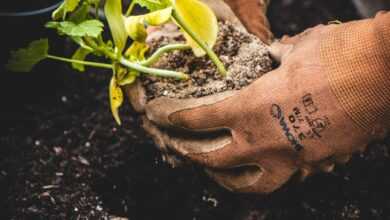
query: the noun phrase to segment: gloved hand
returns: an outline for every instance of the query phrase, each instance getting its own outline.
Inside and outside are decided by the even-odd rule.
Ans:
[[[319,40],[322,34],[332,31],[336,25],[316,27],[292,38],[286,37],[279,43],[274,43],[271,47],[272,54],[281,61],[280,67],[264,76],[240,91],[227,92],[201,98],[181,100],[166,98],[158,98],[146,104],[144,126],[160,148],[169,158],[169,162],[176,164],[184,160],[201,165],[212,178],[227,189],[238,192],[268,193],[274,191],[288,181],[293,175],[298,173],[300,177],[304,178],[318,171],[331,171],[336,163],[345,163],[353,152],[360,151],[375,137],[368,134],[355,124],[339,104],[331,89],[319,56]]]

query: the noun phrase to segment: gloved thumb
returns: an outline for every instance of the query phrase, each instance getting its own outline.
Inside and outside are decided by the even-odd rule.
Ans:
[[[274,41],[269,47],[268,45],[268,49],[272,58],[279,62],[283,62],[283,59],[289,55],[292,51],[294,47],[294,45],[292,44],[288,44],[282,43],[278,41]]]

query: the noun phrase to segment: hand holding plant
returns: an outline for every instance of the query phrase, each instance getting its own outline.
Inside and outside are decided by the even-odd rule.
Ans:
[[[123,15],[122,0],[106,0],[104,4],[104,12],[113,40],[107,39],[103,35],[104,23],[99,20],[99,14],[100,0],[65,0],[61,6],[52,14],[52,20],[46,24],[47,28],[55,29],[59,35],[68,37],[79,46],[71,58],[62,57],[49,54],[49,39],[42,39],[31,42],[27,48],[18,50],[11,53],[11,58],[7,65],[8,70],[18,72],[29,72],[36,64],[45,59],[51,59],[71,63],[72,67],[81,72],[85,71],[85,66],[112,69],[113,73],[109,86],[109,94],[112,114],[119,125],[120,123],[118,111],[123,102],[123,93],[120,87],[134,83],[135,79],[141,74],[162,77],[170,77],[182,80],[189,79],[185,73],[168,70],[153,68],[149,67],[165,53],[174,50],[181,50],[192,49],[196,56],[203,56],[207,54],[217,67],[222,76],[227,74],[225,68],[211,48],[215,43],[218,30],[217,19],[208,6],[198,0],[134,0],[125,14]],[[159,26],[171,21],[175,22],[180,28],[187,40],[187,44],[179,44],[167,45],[159,49],[149,57],[144,57],[149,48],[145,41],[147,36],[146,26]],[[130,15],[135,4],[145,7],[151,12],[147,14],[135,16]],[[107,59],[108,63],[96,62],[85,60],[90,55]]]

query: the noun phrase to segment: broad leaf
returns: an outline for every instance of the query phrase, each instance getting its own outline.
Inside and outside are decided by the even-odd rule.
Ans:
[[[72,33],[71,36],[84,36],[97,37],[101,34],[103,30],[104,24],[98,20],[88,20],[79,24],[73,29],[71,33]]]
[[[90,54],[92,52],[81,47],[79,49],[78,48],[74,54],[73,53],[72,59],[77,60],[81,60],[81,61],[85,60],[86,56]],[[73,68],[81,72],[84,72],[85,70],[85,68],[83,64],[73,63],[71,64]]]
[[[116,81],[115,77],[114,75],[111,79],[109,86],[109,95],[111,111],[114,118],[116,122],[120,125],[121,125],[121,121],[119,115],[119,107],[122,105],[123,101],[123,93]]]
[[[157,26],[167,23],[170,20],[173,8],[171,7],[169,7],[164,9],[155,11],[147,14],[143,16],[144,18],[144,20],[148,25]]]
[[[147,25],[158,26],[168,22],[170,20],[173,8],[172,7],[168,7],[168,8],[163,9],[152,12],[145,15],[131,16],[128,17],[124,20],[127,33],[134,41],[142,42],[146,41],[147,33],[145,25]]]
[[[127,39],[127,35],[123,19],[122,10],[122,1],[120,0],[106,0],[104,9],[105,13],[110,29],[115,45],[118,48],[119,52],[122,52],[126,44]]]
[[[42,39],[31,42],[27,48],[20,49],[11,52],[11,57],[6,66],[7,69],[14,72],[27,72],[31,71],[34,66],[41,61],[47,57],[49,48],[48,39]]]
[[[148,9],[150,11],[154,11],[163,9],[170,6],[171,4],[170,0],[133,0],[142,7],[144,7]]]
[[[48,22],[46,25],[47,28],[51,28],[56,29],[58,30],[60,34],[64,34],[73,37],[82,37],[87,36],[96,38],[97,37],[102,33],[104,27],[103,23],[98,20],[87,20],[79,24],[76,24],[72,22],[68,21],[58,22]]]
[[[130,37],[130,38],[134,40],[134,41],[143,42],[146,40],[147,34],[145,26],[143,22],[143,16],[130,16],[125,19],[125,26],[127,33]]]
[[[64,0],[64,1],[52,14],[52,19],[55,20],[65,19],[67,13],[71,12],[75,10],[79,4],[80,0]]]
[[[175,0],[174,9],[193,32],[204,42],[211,48],[212,48],[216,41],[218,32],[218,24],[217,19],[215,15],[211,9],[205,4],[198,0]],[[188,44],[192,47],[193,51],[196,56],[202,56],[206,54],[204,50],[186,33],[182,30],[186,39],[187,39]]]

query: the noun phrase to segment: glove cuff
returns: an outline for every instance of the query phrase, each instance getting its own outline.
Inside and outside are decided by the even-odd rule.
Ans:
[[[368,132],[374,132],[378,127],[383,128],[389,128],[390,123],[390,17],[390,13],[380,13],[373,19],[358,21],[340,25],[332,31],[324,36],[321,42],[320,51],[321,61],[324,68],[328,75],[328,79],[332,90],[343,108],[356,124]]]

